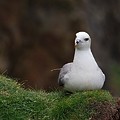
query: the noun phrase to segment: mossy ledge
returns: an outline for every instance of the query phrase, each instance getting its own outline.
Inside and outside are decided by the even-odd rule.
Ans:
[[[73,94],[66,96],[63,91],[57,91],[46,93],[48,92],[42,91],[26,90],[19,84],[14,80],[7,78],[3,76],[0,76],[0,120],[95,120],[97,119],[102,120],[106,120],[119,119],[120,115],[119,113],[120,111],[120,106],[119,108],[120,103],[118,99],[116,103],[116,101],[111,95],[108,91],[101,90],[91,91],[85,91],[77,92]]]

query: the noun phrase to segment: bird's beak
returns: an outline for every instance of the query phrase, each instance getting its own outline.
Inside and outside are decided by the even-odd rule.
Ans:
[[[77,46],[80,41],[81,40],[76,40],[75,45],[76,48]]]
[[[75,44],[75,48],[76,48],[78,44],[76,42]]]
[[[76,40],[75,44],[75,48],[79,43],[80,41],[82,44],[82,40],[78,40],[80,39]]]
[[[77,47],[79,43],[83,43],[83,41],[78,39],[77,41],[76,39],[75,45],[75,49]]]

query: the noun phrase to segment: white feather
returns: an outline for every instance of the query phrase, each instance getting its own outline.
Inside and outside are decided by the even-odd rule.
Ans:
[[[60,75],[63,77],[64,84],[64,88],[69,91],[73,91],[86,90],[90,90],[101,89],[103,86],[105,80],[105,76],[102,71],[97,64],[94,58],[90,48],[91,43],[91,39],[89,35],[87,33],[83,32],[80,32],[76,34],[75,45],[76,45],[74,57],[73,62],[69,68],[69,66],[65,69],[68,69],[66,73],[66,74],[62,75],[64,74]],[[85,41],[85,38],[89,38],[89,40],[87,41]],[[76,44],[77,41],[79,41],[80,42]],[[62,74],[62,71],[61,72]]]

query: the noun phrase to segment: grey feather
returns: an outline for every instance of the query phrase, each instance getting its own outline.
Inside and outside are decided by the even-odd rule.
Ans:
[[[68,63],[66,64],[61,68],[58,79],[58,82],[60,86],[64,86],[66,79],[63,77],[71,71],[71,67],[73,63]]]

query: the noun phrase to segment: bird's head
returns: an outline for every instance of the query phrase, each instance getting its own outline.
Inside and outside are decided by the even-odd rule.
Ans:
[[[89,35],[85,32],[78,32],[77,34],[76,32],[75,44],[75,48],[79,50],[86,50],[90,48],[91,44],[91,39]]]

